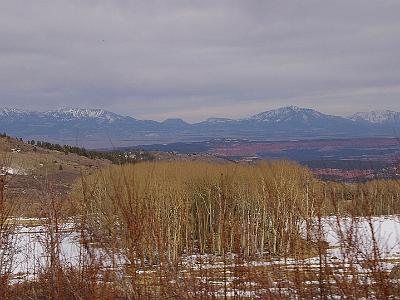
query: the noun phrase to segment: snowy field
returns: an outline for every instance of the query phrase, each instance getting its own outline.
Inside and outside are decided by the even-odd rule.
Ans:
[[[347,240],[347,244],[350,243],[356,244],[364,254],[371,254],[376,247],[382,259],[395,259],[400,258],[400,216],[379,216],[381,217],[361,218],[357,218],[353,219],[349,218],[340,218],[338,221],[336,217],[328,218],[323,220],[325,239],[334,248],[332,252],[340,257],[345,249],[341,249],[345,245],[339,241]]]
[[[33,278],[40,273],[40,271],[47,267],[50,262],[45,250],[49,248],[48,240],[48,231],[46,227],[42,226],[36,226],[16,225],[14,232],[10,237],[8,243],[8,250],[3,249],[0,254],[3,264],[1,268],[2,272],[11,272],[15,279],[29,279]],[[61,243],[59,254],[61,262],[66,265],[75,265],[78,263],[81,250],[78,241],[78,234],[74,232],[72,224],[64,224],[61,228],[59,238]],[[38,219],[23,219],[24,223],[31,221],[37,223]]]
[[[360,274],[367,273],[368,266],[363,263],[376,257],[380,258],[380,268],[389,272],[400,260],[400,216],[383,216],[368,218],[342,218],[330,217],[322,220],[323,238],[329,243],[329,247],[323,258],[330,265],[334,266],[339,270],[351,265],[355,267]],[[2,259],[1,272],[10,271],[16,281],[34,279],[40,272],[48,266],[49,262],[45,249],[48,249],[48,229],[42,225],[29,226],[17,225],[11,240],[13,252],[2,250],[0,254]],[[196,272],[207,270],[217,273],[239,267],[234,255],[228,255],[223,259],[210,255],[191,255],[182,257],[181,264],[185,270]],[[62,226],[59,237],[61,243],[59,258],[64,266],[78,266],[83,253],[83,248],[79,241],[79,235],[75,229],[73,223],[67,223]],[[261,257],[252,261],[241,262],[241,267],[252,268],[283,268],[287,270],[292,270],[296,268],[317,269],[320,265],[320,257],[309,257],[302,259],[287,258],[283,259],[265,259]],[[234,275],[229,275],[221,279],[202,278],[200,274],[198,278],[218,287],[232,282],[237,279]],[[256,289],[256,284],[250,280],[246,282],[247,288],[242,291],[234,291],[244,297],[253,297]],[[138,269],[138,273],[143,274],[150,271]],[[215,292],[216,297],[222,291],[217,288]],[[104,255],[98,249],[97,256]],[[27,219],[20,223],[26,224]],[[13,260],[7,260],[10,256]]]

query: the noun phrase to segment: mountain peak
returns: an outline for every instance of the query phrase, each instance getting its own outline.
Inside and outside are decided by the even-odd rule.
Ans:
[[[170,125],[177,125],[175,126],[181,125],[185,125],[189,124],[187,123],[183,120],[179,118],[169,118],[165,120],[161,123],[163,124]]]
[[[306,121],[310,119],[317,119],[328,116],[312,109],[305,108],[301,108],[296,106],[286,106],[280,108],[267,111],[251,116],[248,120],[256,120],[262,122],[277,122],[288,121],[296,119],[302,119]]]
[[[400,112],[393,111],[389,110],[375,110],[377,111],[363,112],[357,112],[348,118],[354,121],[362,121],[377,124],[391,123],[400,122]]]
[[[20,114],[24,114],[28,113],[28,112],[24,110],[11,108],[5,107],[1,108],[0,109],[0,115],[2,116],[6,116]]]
[[[50,111],[45,112],[44,114],[49,116],[53,116],[58,118],[69,119],[98,119],[105,120],[109,122],[112,122],[119,119],[123,118],[123,117],[114,113],[101,109],[92,109],[70,108],[61,108],[61,109]]]

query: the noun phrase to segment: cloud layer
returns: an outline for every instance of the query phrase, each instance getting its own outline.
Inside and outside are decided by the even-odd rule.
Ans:
[[[196,121],[211,116],[239,117],[288,104],[312,107],[328,113],[345,114],[356,111],[374,109],[400,109],[400,1],[392,1],[313,1],[81,1],[26,1],[2,1],[0,15],[0,105],[41,110],[70,106],[77,107],[101,108],[140,118],[164,119],[170,117],[181,117],[189,121]]]

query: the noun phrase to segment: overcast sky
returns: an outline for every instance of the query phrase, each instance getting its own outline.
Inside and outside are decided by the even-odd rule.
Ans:
[[[177,116],[188,121],[198,121],[212,116],[229,117],[241,117],[286,105],[295,105],[313,108],[326,113],[345,115],[353,112],[380,109],[400,110],[400,1],[369,0],[300,1],[215,1],[104,1],[66,0],[36,1],[0,0],[0,106],[37,110],[46,110],[64,107],[101,108],[139,118],[161,120]]]

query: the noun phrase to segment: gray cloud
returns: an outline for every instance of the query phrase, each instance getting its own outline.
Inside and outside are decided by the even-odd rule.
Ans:
[[[42,110],[68,106],[104,108],[116,112],[141,118],[153,118],[182,117],[190,121],[199,120],[211,116],[238,117],[288,104],[312,107],[328,113],[346,114],[354,111],[370,109],[400,109],[400,57],[397,52],[400,47],[400,1],[352,1],[154,1],[25,1],[2,1],[0,15],[0,105]]]

